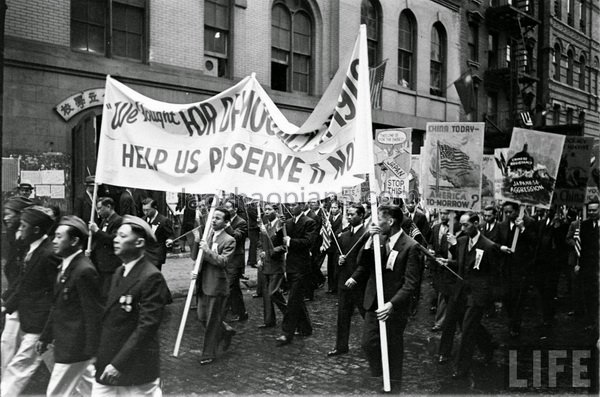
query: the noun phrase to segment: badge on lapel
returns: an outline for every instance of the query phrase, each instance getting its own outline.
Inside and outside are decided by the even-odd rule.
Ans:
[[[119,298],[119,302],[121,305],[121,309],[122,309],[127,312],[131,312],[132,310],[132,304],[133,298],[132,300],[132,295],[124,295]]]
[[[479,268],[484,252],[482,249],[477,248],[476,251],[476,256],[474,268],[475,270],[479,270]]]

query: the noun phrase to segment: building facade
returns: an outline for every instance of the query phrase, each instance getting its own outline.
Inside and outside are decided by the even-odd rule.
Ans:
[[[305,121],[353,44],[361,22],[367,24],[370,62],[373,66],[387,59],[381,109],[373,111],[374,128],[409,127],[421,132],[428,121],[459,121],[460,102],[451,82],[460,75],[460,2],[448,0],[182,0],[175,1],[155,0],[6,0],[4,57],[3,158],[18,164],[3,169],[3,193],[8,194],[25,174],[36,187],[36,194],[48,198],[64,210],[70,210],[74,199],[83,193],[85,176],[95,173],[98,134],[101,123],[103,87],[108,74],[143,94],[160,101],[184,103],[201,101],[224,90],[252,72],[289,120],[298,125]],[[422,139],[422,134],[415,133],[416,140]]]
[[[538,93],[543,114],[541,121],[544,126],[558,129],[565,128],[589,136],[600,137],[600,124],[598,80],[600,69],[600,10],[600,0],[554,0],[541,2],[540,7],[540,15],[542,26],[539,36],[540,50],[539,62],[540,82]]]

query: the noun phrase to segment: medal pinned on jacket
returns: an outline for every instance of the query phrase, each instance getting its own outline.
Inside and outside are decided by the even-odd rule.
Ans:
[[[127,312],[131,312],[132,310],[132,302],[133,300],[132,295],[124,295],[119,298],[119,302],[121,305],[121,309],[122,309]]]

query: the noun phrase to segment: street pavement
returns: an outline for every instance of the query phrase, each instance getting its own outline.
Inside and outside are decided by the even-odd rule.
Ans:
[[[198,362],[201,353],[203,332],[193,312],[189,314],[178,358],[172,355],[190,280],[189,275],[193,265],[191,259],[184,254],[170,258],[162,269],[176,300],[167,308],[165,318],[160,330],[163,393],[170,396],[227,394],[262,395],[296,394],[311,395],[370,395],[382,393],[382,379],[370,377],[367,363],[360,349],[360,334],[363,322],[357,312],[353,318],[349,354],[331,358],[326,353],[335,346],[336,296],[327,294],[324,289],[318,290],[314,301],[306,303],[315,329],[311,337],[295,337],[291,345],[276,347],[275,338],[280,335],[281,314],[277,312],[277,328],[259,329],[262,319],[262,299],[252,298],[256,277],[256,269],[247,268],[246,274],[250,279],[243,284],[243,293],[249,316],[248,321],[231,323],[237,331],[229,350],[219,355],[213,364],[201,367]],[[519,389],[508,389],[508,349],[512,347],[533,346],[567,346],[575,344],[586,346],[594,345],[595,337],[585,333],[579,319],[566,316],[566,307],[559,311],[554,333],[542,341],[536,326],[540,319],[534,300],[526,310],[524,332],[518,340],[511,340],[508,335],[505,315],[485,319],[484,324],[501,345],[490,364],[484,364],[482,356],[476,353],[472,379],[457,381],[451,379],[452,365],[437,365],[435,355],[439,335],[430,331],[434,316],[429,312],[428,299],[431,287],[427,277],[423,283],[423,294],[416,316],[410,319],[405,332],[405,351],[403,381],[399,392],[405,394],[472,394],[581,393],[586,389],[573,389],[568,385],[563,388],[537,389],[530,387]],[[47,369],[40,368],[25,392],[29,394],[43,394],[48,380]]]

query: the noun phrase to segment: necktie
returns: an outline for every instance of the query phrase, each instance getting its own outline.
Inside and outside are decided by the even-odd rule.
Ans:
[[[469,241],[468,250],[471,251],[473,247],[474,244],[473,243],[472,239],[469,239]]]
[[[491,229],[491,227],[489,223],[486,225],[486,231],[488,231],[488,233]]]

